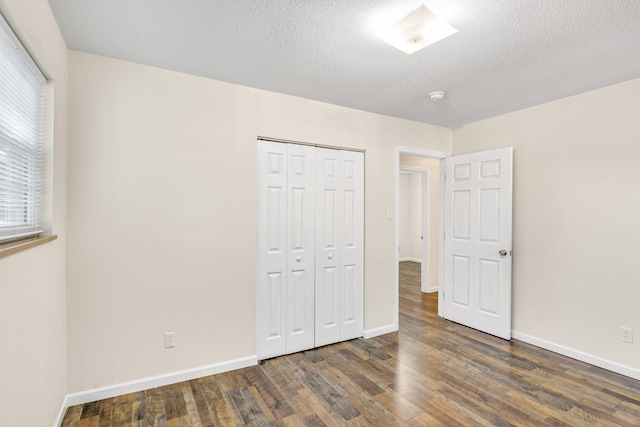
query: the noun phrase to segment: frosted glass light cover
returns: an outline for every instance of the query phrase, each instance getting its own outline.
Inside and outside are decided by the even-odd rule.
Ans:
[[[383,30],[378,35],[378,37],[392,46],[408,54],[411,54],[449,36],[459,31],[436,16],[425,6],[422,5],[402,19]]]

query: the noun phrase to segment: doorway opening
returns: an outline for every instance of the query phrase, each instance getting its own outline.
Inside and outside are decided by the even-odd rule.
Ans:
[[[414,295],[437,292],[440,287],[441,234],[440,219],[441,214],[440,191],[440,160],[448,156],[448,153],[437,152],[406,147],[396,147],[396,217],[395,226],[396,236],[395,293],[396,327],[400,328],[399,316],[400,310],[400,280],[403,279],[403,286],[416,286]]]

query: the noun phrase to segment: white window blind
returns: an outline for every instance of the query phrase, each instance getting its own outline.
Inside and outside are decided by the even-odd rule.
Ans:
[[[46,81],[44,77],[1,15],[0,16],[0,242],[41,233],[43,225],[42,163],[42,150],[44,107],[44,86]]]

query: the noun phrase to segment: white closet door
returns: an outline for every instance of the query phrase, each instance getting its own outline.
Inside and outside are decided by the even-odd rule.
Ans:
[[[362,336],[363,327],[364,191],[364,155],[359,153],[272,142],[259,142],[257,164],[258,214],[257,263],[257,353],[260,360]]]
[[[315,345],[320,346],[362,336],[363,322],[363,254],[364,154],[327,149],[317,149],[316,221],[316,324]]]
[[[287,145],[262,142],[258,144],[257,171],[257,186],[258,190],[257,213],[258,218],[257,253],[257,353],[259,358],[263,359],[285,354],[286,350],[286,325],[287,243],[286,235],[287,223]]]
[[[258,202],[257,311],[258,357],[262,359],[313,348],[315,343],[314,337],[315,235],[315,147],[267,142],[259,142],[258,147]]]
[[[314,195],[315,179],[315,147],[289,144],[288,149],[288,175],[287,266],[287,342],[286,346],[287,354],[313,348],[315,343],[314,338],[314,296],[315,278],[315,199]]]
[[[342,288],[341,313],[341,340],[347,340],[363,336],[363,290],[364,236],[364,153],[343,151],[341,164],[343,189],[342,195],[341,232],[340,248],[341,246],[340,264]]]

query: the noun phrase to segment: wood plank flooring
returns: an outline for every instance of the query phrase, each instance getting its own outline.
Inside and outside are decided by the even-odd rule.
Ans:
[[[249,425],[256,426],[618,426],[640,426],[640,382],[515,340],[508,342],[444,320],[437,317],[437,294],[422,294],[419,287],[420,264],[405,261],[401,264],[400,309],[401,327],[399,332],[367,340],[359,339],[269,360],[262,365],[72,407],[67,410],[62,427],[193,426],[199,427]]]

